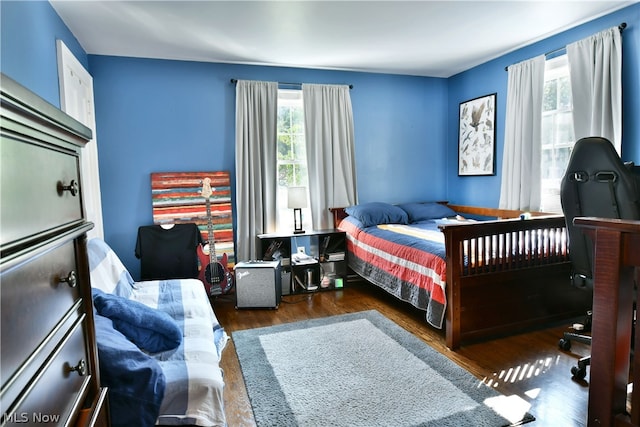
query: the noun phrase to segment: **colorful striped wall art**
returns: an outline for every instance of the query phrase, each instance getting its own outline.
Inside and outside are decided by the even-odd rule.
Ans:
[[[202,194],[202,186],[204,178],[210,178],[212,193],[210,197],[210,206],[216,254],[220,259],[225,252],[228,257],[228,268],[232,269],[235,264],[235,258],[233,224],[233,213],[231,195],[230,176],[228,171],[215,171],[213,172],[159,172],[151,174],[152,202],[153,218],[154,224],[161,225],[184,223],[196,223],[201,231],[203,240],[208,241],[208,221],[206,211],[206,201]]]

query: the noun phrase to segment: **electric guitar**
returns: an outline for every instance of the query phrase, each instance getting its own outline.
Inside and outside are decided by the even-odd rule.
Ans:
[[[215,248],[212,218],[211,215],[210,198],[212,191],[210,184],[210,178],[206,177],[203,181],[201,196],[206,200],[206,211],[208,223],[207,225],[208,233],[208,253],[204,252],[205,245],[198,246],[197,253],[201,267],[199,274],[199,279],[204,283],[208,296],[215,296],[228,293],[232,286],[232,278],[230,273],[227,269],[228,256],[225,252],[219,262],[217,258]]]

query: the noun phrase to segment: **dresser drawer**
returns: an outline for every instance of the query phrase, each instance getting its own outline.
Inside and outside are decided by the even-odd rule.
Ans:
[[[6,425],[62,425],[81,404],[86,389],[93,373],[89,371],[89,359],[86,351],[83,327],[83,322],[77,322],[75,326],[65,338],[39,373],[32,381],[9,413],[4,414]]]
[[[76,427],[107,427],[111,426],[108,402],[108,389],[106,388],[101,388],[100,392],[92,406],[88,408],[81,410],[78,419],[76,423]]]
[[[4,134],[0,142],[1,148],[0,172],[1,176],[0,225],[2,232],[0,245],[4,246],[8,243],[30,238],[38,233],[56,228],[82,219],[83,215],[81,197],[79,189],[79,159],[74,152],[43,145],[18,140]]]
[[[80,281],[87,274],[80,274],[76,261],[74,239],[52,247],[38,256],[27,259],[2,272],[0,279],[1,309],[2,314],[1,331],[2,362],[0,367],[3,384],[12,377],[26,360],[33,356],[34,352],[61,323],[64,317],[69,315],[78,316],[71,311],[78,309]]]

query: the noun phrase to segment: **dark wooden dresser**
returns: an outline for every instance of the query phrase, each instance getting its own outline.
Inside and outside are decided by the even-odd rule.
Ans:
[[[86,220],[81,195],[80,157],[82,148],[92,136],[89,129],[6,76],[1,74],[0,201],[0,295],[1,300],[0,409],[0,425],[109,426],[107,389],[100,387],[89,274],[86,232],[94,226]]]

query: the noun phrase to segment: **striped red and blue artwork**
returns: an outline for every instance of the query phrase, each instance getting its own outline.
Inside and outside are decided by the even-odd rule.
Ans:
[[[232,204],[231,195],[230,176],[228,171],[216,171],[214,172],[164,172],[151,174],[152,204],[154,224],[161,225],[185,223],[196,223],[201,232],[204,241],[208,242],[208,220],[206,212],[206,200],[202,195],[202,187],[204,178],[209,178],[212,192],[209,198],[216,254],[219,260],[226,253],[228,257],[228,268],[233,269],[235,261]]]

